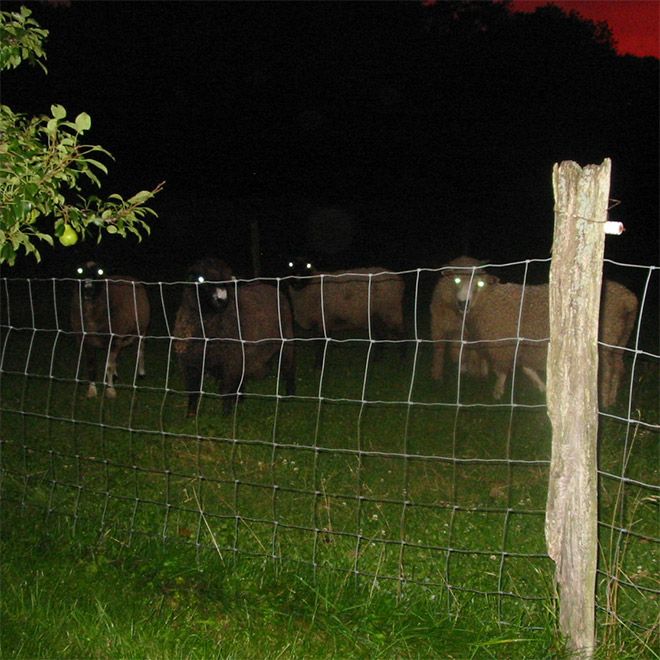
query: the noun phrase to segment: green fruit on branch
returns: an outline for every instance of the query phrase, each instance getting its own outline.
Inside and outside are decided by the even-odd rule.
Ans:
[[[70,225],[65,225],[64,230],[59,239],[60,243],[65,246],[71,246],[78,242],[78,234],[72,229]]]

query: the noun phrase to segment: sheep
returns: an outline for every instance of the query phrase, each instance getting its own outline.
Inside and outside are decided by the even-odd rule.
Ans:
[[[502,397],[507,376],[512,371],[515,360],[540,391],[545,391],[545,384],[537,372],[545,372],[549,337],[549,284],[524,286],[517,284],[501,283],[495,275],[477,273],[472,281],[466,280],[457,290],[457,302],[459,309],[468,309],[467,320],[471,337],[484,345],[489,361],[497,377],[493,395],[496,400]],[[615,403],[624,369],[623,348],[627,345],[637,317],[638,299],[634,293],[619,283],[605,280],[602,287],[599,339],[599,386],[601,403],[605,408]],[[523,338],[517,347],[517,336]],[[508,341],[501,341],[506,338],[515,338]]]
[[[288,273],[296,277],[288,279],[288,291],[296,323],[302,328],[328,337],[336,330],[370,330],[374,339],[401,339],[404,335],[403,299],[405,285],[402,277],[381,267],[368,267],[322,273],[316,270],[310,261],[297,258],[288,262]],[[323,346],[317,354],[317,365],[322,357]]]
[[[145,286],[129,275],[116,275],[109,278],[101,266],[92,260],[77,267],[78,280],[73,293],[70,311],[70,326],[77,339],[80,350],[86,354],[88,383],[87,398],[96,398],[97,349],[103,350],[107,356],[105,374],[105,396],[113,400],[117,395],[113,380],[117,375],[117,362],[120,351],[137,341],[137,355],[138,375],[143,378],[146,373],[144,363],[144,341],[150,322],[150,305]]]
[[[209,375],[217,381],[220,394],[223,398],[223,410],[225,414],[230,412],[244,382],[249,377],[262,378],[267,375],[270,362],[281,353],[281,372],[285,381],[287,395],[295,395],[295,351],[293,343],[293,319],[288,301],[275,287],[261,282],[240,283],[234,279],[232,269],[223,261],[213,258],[205,258],[195,263],[188,272],[193,283],[185,288],[176,316],[174,328],[174,347],[183,376],[188,397],[187,416],[196,417],[205,374]]]
[[[443,268],[433,291],[430,307],[431,321],[431,334],[433,342],[432,376],[433,380],[442,380],[444,375],[445,349],[447,342],[451,341],[449,353],[452,362],[456,363],[460,361],[460,372],[479,377],[486,377],[488,373],[488,362],[482,350],[473,345],[464,345],[462,352],[459,340],[469,340],[466,324],[464,324],[464,314],[457,309],[456,300],[456,289],[464,281],[481,273],[481,267],[485,262],[470,257],[462,256],[451,261]]]

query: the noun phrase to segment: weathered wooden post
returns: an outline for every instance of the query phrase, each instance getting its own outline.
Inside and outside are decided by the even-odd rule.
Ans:
[[[572,651],[583,657],[591,657],[595,644],[595,590],[597,559],[597,456],[596,452],[598,419],[598,328],[605,232],[610,181],[611,161],[606,158],[600,166],[590,165],[582,168],[569,160],[553,167],[553,184],[555,203],[555,221],[549,294],[550,314],[550,340],[547,364],[547,407],[552,426],[552,449],[545,529],[548,552],[556,564],[556,580],[559,590],[559,617],[560,629]]]

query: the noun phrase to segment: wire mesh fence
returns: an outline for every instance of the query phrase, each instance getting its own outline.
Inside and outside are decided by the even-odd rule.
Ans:
[[[418,269],[399,273],[406,283],[404,336],[380,337],[370,322],[362,332],[297,332],[292,340],[282,336],[270,369],[256,378],[241,378],[241,401],[226,412],[213,378],[204,377],[197,415],[188,416],[188,390],[176,354],[175,319],[184,290],[202,286],[199,282],[144,282],[151,306],[151,322],[146,337],[146,376],[139,376],[136,341],[117,358],[116,398],[104,397],[103,368],[99,368],[97,397],[89,397],[84,351],[70,325],[70,307],[79,279],[1,279],[0,409],[3,507],[22,507],[26,514],[63,515],[128,540],[142,536],[212,548],[226,556],[266,558],[352,574],[377,588],[421,586],[457,611],[462,598],[491,598],[500,620],[538,625],[543,611],[554,603],[553,566],[545,551],[544,524],[551,437],[544,396],[521,369],[508,374],[501,399],[493,400],[494,375],[465,371],[468,352],[494,342],[514,347],[516,357],[527,341],[519,315],[516,335],[484,339],[466,334],[468,316],[461,322],[461,334],[439,340],[431,335],[430,307],[434,289],[447,269]],[[602,624],[618,620],[646,635],[657,623],[659,529],[658,429],[658,268],[606,262],[606,276],[624,283],[639,297],[639,315],[624,355],[625,371],[616,402],[600,411],[599,463],[600,545],[597,603]],[[502,281],[531,285],[548,281],[549,259],[483,266]],[[296,346],[296,393],[288,395],[281,381],[281,349],[288,344]],[[439,341],[447,346],[443,379],[432,378],[433,352]],[[285,294],[290,282],[285,278],[262,281]],[[372,276],[365,277],[365,304],[369,308]],[[249,283],[240,279],[227,284],[237,292]],[[107,363],[108,349],[100,351],[99,365]],[[465,269],[471,279],[482,270]]]

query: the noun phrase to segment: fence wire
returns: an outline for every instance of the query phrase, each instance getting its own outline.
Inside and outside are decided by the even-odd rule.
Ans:
[[[0,432],[3,507],[22,507],[26,514],[63,515],[130,540],[138,536],[191,544],[237,558],[258,557],[353,574],[376,587],[421,585],[457,612],[462,595],[492,598],[500,621],[520,620],[521,612],[529,626],[539,625],[543,611],[554,600],[552,563],[545,552],[544,522],[551,437],[544,397],[519,370],[512,370],[500,401],[493,400],[493,374],[482,378],[462,371],[469,349],[488,347],[484,340],[467,334],[463,318],[460,335],[433,340],[429,309],[434,288],[447,269],[422,268],[398,273],[407,282],[405,337],[380,337],[371,319],[363,333],[325,331],[284,336],[282,319],[278,318],[280,347],[270,371],[261,379],[241,378],[241,401],[226,415],[213,379],[205,376],[197,417],[186,416],[188,395],[176,354],[175,319],[184,288],[200,285],[188,282],[144,282],[153,312],[145,341],[147,375],[140,379],[135,342],[119,355],[116,399],[105,396],[101,381],[110,351],[99,351],[98,397],[89,399],[84,352],[69,323],[71,301],[78,280],[1,278]],[[598,606],[602,623],[617,620],[646,632],[657,624],[658,565],[660,481],[658,477],[658,267],[606,262],[606,276],[624,282],[639,296],[639,316],[625,352],[626,373],[615,405],[600,411],[599,465],[600,531]],[[502,280],[531,285],[547,281],[549,259],[483,266]],[[282,351],[288,340],[296,346],[296,394],[286,394],[282,379]],[[516,361],[533,339],[523,334],[521,303],[515,336],[490,338],[491,343],[515,346]],[[448,348],[444,379],[431,379],[431,356],[440,341]],[[284,292],[289,278],[261,280]],[[367,277],[365,306],[372,309],[372,276]],[[250,342],[238,335],[243,352]],[[465,270],[471,279],[482,271]],[[246,281],[232,282],[237,291]]]

